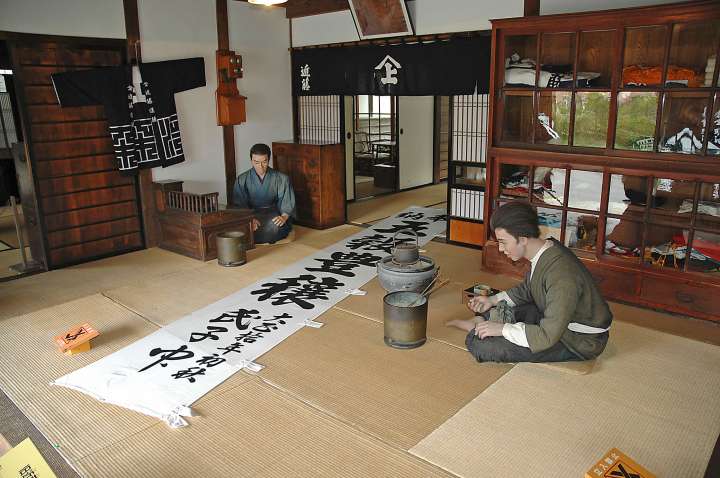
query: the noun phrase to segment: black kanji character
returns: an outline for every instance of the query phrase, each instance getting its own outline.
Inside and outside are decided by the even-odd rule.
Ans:
[[[212,340],[219,340],[217,333],[221,333],[228,332],[228,329],[224,327],[214,326],[207,325],[207,332],[192,332],[189,341],[192,342],[197,342],[202,341],[208,338]]]
[[[159,354],[162,354],[160,359],[138,371],[141,372],[146,370],[158,364],[165,368],[167,364],[162,362],[173,360],[182,360],[190,358],[195,354],[191,351],[187,350],[187,345],[183,345],[175,350],[165,350],[160,348],[156,348],[150,351],[149,355],[153,357]]]
[[[402,224],[397,224],[393,225],[388,228],[384,229],[375,229],[378,233],[393,234],[403,230],[410,229],[416,233],[418,237],[424,237],[427,235],[421,231],[427,229],[428,223],[409,220],[402,220]]]
[[[223,355],[225,355],[231,352],[241,353],[241,348],[245,345],[238,341],[237,341],[225,347],[219,348],[217,349],[220,350],[224,350]]]
[[[244,324],[241,319],[260,320],[261,316],[257,315],[258,311],[254,309],[247,310],[242,308],[232,312],[225,312],[220,316],[210,320],[210,322],[232,322],[234,321],[238,330],[245,330],[249,327],[250,321]]]
[[[171,375],[175,379],[187,378],[190,383],[194,383],[196,380],[193,376],[200,375],[205,375],[206,368],[200,367],[191,367],[187,369],[179,371]]]
[[[427,219],[432,222],[444,221],[447,219],[447,215],[445,214],[438,214],[440,215],[429,216]]]
[[[410,219],[419,220],[424,218],[424,213],[420,212],[413,212],[409,211],[407,212],[398,214],[397,217]]]
[[[219,355],[214,353],[210,356],[205,356],[195,362],[199,365],[204,365],[208,368],[210,368],[220,364],[227,360],[219,356]]]
[[[313,309],[314,305],[306,300],[328,300],[327,291],[337,289],[345,284],[334,278],[322,278],[318,281],[314,275],[301,275],[297,277],[285,278],[280,278],[284,283],[268,283],[262,284],[263,289],[252,291],[251,294],[260,296],[258,300],[263,301],[273,298],[272,305],[285,305],[293,302],[304,309]]]
[[[30,465],[26,465],[26,466],[19,470],[20,476],[20,478],[37,478],[37,475]]]
[[[354,252],[345,253],[341,252],[333,252],[330,259],[314,259],[321,262],[321,266],[316,268],[306,268],[307,271],[311,271],[326,272],[341,275],[347,277],[354,277],[353,269],[362,265],[374,268],[381,257],[366,253],[359,254]]]
[[[359,249],[373,251],[373,250],[382,251],[388,254],[392,253],[394,242],[392,237],[389,237],[379,234],[370,235],[361,237],[348,241],[345,245],[345,247],[355,250]],[[406,241],[409,239],[398,239],[396,243],[401,243]]]
[[[246,343],[253,343],[262,338],[263,338],[263,334],[258,332],[249,331],[239,335],[234,338],[239,342]]]

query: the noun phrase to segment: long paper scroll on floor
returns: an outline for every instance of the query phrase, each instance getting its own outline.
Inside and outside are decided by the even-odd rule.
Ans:
[[[217,302],[197,311],[90,365],[58,379],[53,383],[87,393],[99,400],[118,405],[165,420],[170,426],[179,427],[188,424],[182,417],[190,414],[190,405],[242,368],[257,371],[263,367],[252,362],[304,326],[317,327],[323,325],[313,320],[375,276],[377,262],[392,251],[393,237],[398,231],[411,229],[417,233],[419,244],[424,244],[446,229],[445,212],[439,209],[411,207],[404,211],[300,261]],[[408,234],[401,234],[398,238],[409,238]]]

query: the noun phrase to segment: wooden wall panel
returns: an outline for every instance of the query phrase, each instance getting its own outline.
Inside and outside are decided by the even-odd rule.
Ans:
[[[79,175],[75,175],[58,178],[40,180],[39,185],[41,192],[41,197],[45,197],[79,191],[83,191],[91,189],[96,189],[133,184],[134,178],[120,175],[115,171]]]
[[[124,218],[132,217],[137,215],[137,209],[134,201],[126,202],[102,206],[81,209],[54,214],[46,215],[45,220],[48,233],[49,232],[86,225],[97,224]]]
[[[48,142],[84,138],[96,138],[105,136],[108,132],[108,125],[107,121],[79,121],[81,122],[63,123],[55,123],[33,124],[31,128],[34,142]]]
[[[40,161],[36,163],[36,174],[39,179],[45,179],[53,177],[63,176],[113,170],[117,169],[117,160],[113,155],[109,154],[107,155],[89,156],[66,159],[59,159],[48,161]]]
[[[118,171],[103,107],[98,105],[60,108],[50,77],[53,73],[119,65],[124,61],[126,46],[123,41],[72,39],[66,42],[54,39],[13,45],[13,57],[18,73],[15,84],[23,90],[21,96],[24,107],[24,122],[34,177],[35,196],[40,208],[40,217],[45,237],[48,266],[54,268],[143,247],[140,208],[135,177],[122,176]]]
[[[45,213],[48,214],[77,209],[129,201],[133,201],[137,195],[134,183],[125,186],[80,192],[44,198],[41,201]]]
[[[35,159],[39,161],[45,160],[69,158],[70,157],[106,154],[113,153],[112,144],[108,133],[107,137],[88,139],[61,141],[57,141],[34,144],[33,149],[35,155]]]
[[[54,105],[34,105],[28,106],[27,110],[29,119],[32,123],[73,121],[92,120],[105,119],[104,108],[101,106],[88,106],[68,108],[62,108],[56,104]]]
[[[111,237],[134,233],[140,231],[140,223],[138,217],[131,217],[103,223],[52,232],[48,234],[48,242],[51,249],[56,249],[60,247],[65,247],[69,245],[98,240]]]
[[[105,256],[117,253],[117,251],[130,251],[140,249],[143,245],[142,235],[139,232],[125,235],[54,249],[50,250],[50,261],[54,263],[73,264],[81,262],[85,262],[88,258],[93,258]]]

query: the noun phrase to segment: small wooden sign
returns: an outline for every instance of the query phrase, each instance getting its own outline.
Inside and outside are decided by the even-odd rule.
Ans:
[[[89,350],[89,341],[99,335],[99,332],[88,323],[84,323],[71,328],[66,332],[53,338],[62,352],[67,352],[76,349],[84,344],[88,344],[83,347],[82,350]]]
[[[592,467],[585,474],[585,478],[656,478],[656,476],[637,463],[629,457],[614,447],[609,451]]]

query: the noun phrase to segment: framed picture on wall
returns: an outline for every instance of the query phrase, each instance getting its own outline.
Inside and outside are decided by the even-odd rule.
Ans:
[[[348,0],[353,19],[360,39],[368,39],[399,36],[413,35],[414,33],[405,0]]]

